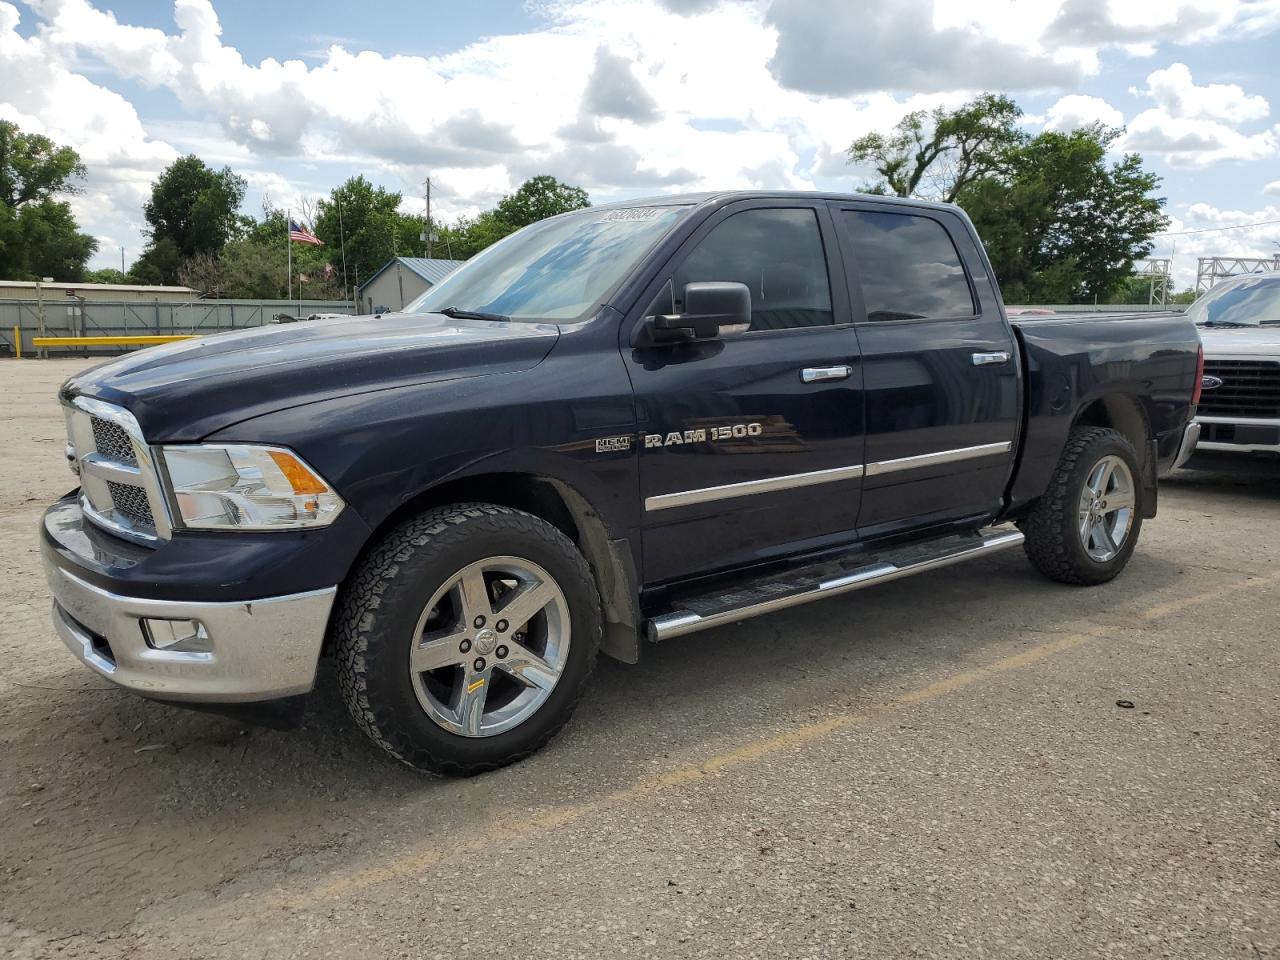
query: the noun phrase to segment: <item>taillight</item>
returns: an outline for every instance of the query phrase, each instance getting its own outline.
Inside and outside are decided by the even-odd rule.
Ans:
[[[1197,407],[1201,398],[1203,383],[1205,365],[1203,345],[1199,345],[1198,349],[1197,362],[1194,387],[1191,402],[1193,408]]]

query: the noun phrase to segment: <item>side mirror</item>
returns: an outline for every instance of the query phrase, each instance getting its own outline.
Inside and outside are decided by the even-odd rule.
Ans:
[[[751,324],[751,297],[749,288],[743,283],[711,281],[688,283],[683,290],[684,313],[679,314],[659,315],[652,318],[653,327],[661,339],[713,339],[724,335],[745,332]]]

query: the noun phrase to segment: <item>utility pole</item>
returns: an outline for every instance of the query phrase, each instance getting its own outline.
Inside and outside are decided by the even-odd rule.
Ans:
[[[425,179],[425,225],[422,237],[426,244],[426,255],[428,259],[432,258],[434,233],[431,216],[431,181],[429,177]]]

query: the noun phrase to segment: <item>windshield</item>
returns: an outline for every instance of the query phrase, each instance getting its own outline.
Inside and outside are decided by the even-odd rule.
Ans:
[[[584,211],[545,220],[526,227],[486,249],[406,307],[409,312],[440,312],[452,307],[461,313],[476,312],[499,315],[513,320],[562,322],[582,319],[599,307],[642,257],[690,208],[686,206],[656,206]]]
[[[1188,308],[1187,314],[1197,325],[1216,326],[1256,326],[1266,324],[1280,324],[1280,275],[1263,275],[1218,286],[1206,293]]]

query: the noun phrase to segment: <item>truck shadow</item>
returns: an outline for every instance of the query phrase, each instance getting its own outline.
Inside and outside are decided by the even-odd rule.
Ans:
[[[464,782],[423,776],[385,759],[352,727],[327,664],[302,726],[292,731],[268,730],[150,702],[110,690],[31,699],[27,709],[44,713],[42,736],[63,758],[59,769],[20,773],[45,781],[35,799],[46,824],[25,817],[13,832],[12,862],[29,864],[39,850],[39,871],[58,883],[23,903],[22,920],[35,928],[56,928],[60,908],[72,900],[93,908],[105,929],[131,920],[140,902],[182,903],[181,895],[287,882],[292,875],[316,876],[376,852],[387,841],[422,843],[475,828],[497,809],[545,809],[618,790],[665,766],[688,763],[796,722],[880,704],[895,691],[990,661],[1081,624],[1080,590],[1045,582],[1014,549],[996,557],[644,649],[636,667],[602,660],[591,689],[570,725],[549,748],[516,766]],[[1121,582],[1097,588],[1091,610],[1112,610],[1118,630],[1144,594],[1167,590],[1180,576],[1176,563],[1139,552]],[[1018,602],[993,601],[993,591]]]
[[[1231,454],[1205,452],[1194,455],[1186,466],[1162,480],[1162,486],[1172,491],[1209,495],[1224,494],[1272,500],[1280,499],[1280,459],[1260,458]]]

